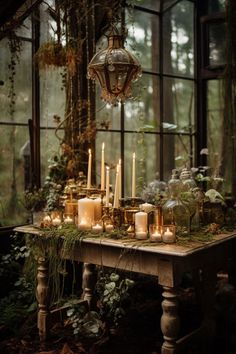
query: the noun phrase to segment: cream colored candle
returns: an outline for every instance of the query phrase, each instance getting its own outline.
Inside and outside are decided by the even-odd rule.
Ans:
[[[119,159],[119,199],[123,198],[122,197],[122,168],[121,159]]]
[[[148,216],[146,212],[144,212],[140,211],[140,212],[135,213],[135,237],[138,239],[146,239],[147,237],[147,228]]]
[[[73,224],[73,220],[70,216],[66,216],[64,220],[64,223],[67,224]]]
[[[94,218],[95,222],[99,222],[97,221],[101,220],[102,216],[102,211],[101,198],[97,198],[93,200],[94,204]]]
[[[92,227],[93,232],[98,233],[102,232],[103,231],[103,227],[99,224],[97,224],[93,226]]]
[[[102,145],[101,160],[101,190],[104,190],[105,188],[105,144],[104,141]]]
[[[90,189],[91,187],[91,180],[92,164],[92,156],[91,149],[88,150],[89,155],[88,160],[88,166],[87,181],[87,188]]]
[[[109,207],[109,203],[110,189],[109,173],[109,168],[107,165],[106,170],[106,195],[105,206],[108,207]]]
[[[164,231],[162,236],[163,242],[168,243],[174,243],[176,241],[175,232],[174,230],[171,230],[171,227],[166,227],[166,231]]]
[[[117,165],[116,174],[115,188],[114,199],[113,204],[113,208],[118,208],[119,206],[119,164]]]
[[[91,228],[94,223],[94,201],[91,199],[86,197],[78,200],[78,228],[86,230],[87,229],[91,229]]]
[[[140,205],[140,210],[143,211],[147,212],[148,213],[152,211],[154,207],[152,204],[148,203],[144,203]]]
[[[52,219],[52,225],[55,226],[59,226],[61,223],[61,219],[60,218],[56,216],[56,217]]]
[[[132,169],[132,184],[131,197],[134,198],[135,198],[136,194],[136,157],[134,152],[133,154]]]

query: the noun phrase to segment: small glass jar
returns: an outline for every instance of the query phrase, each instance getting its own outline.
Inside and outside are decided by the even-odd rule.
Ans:
[[[158,225],[154,224],[150,224],[149,227],[149,232],[150,242],[161,242],[162,240],[162,227]]]
[[[167,244],[175,243],[176,241],[176,229],[175,225],[164,225],[162,228],[162,239],[164,243],[169,243]]]
[[[103,222],[101,221],[97,221],[92,227],[92,231],[93,233],[97,233],[98,234],[103,232]]]
[[[75,217],[73,213],[64,213],[63,218],[63,223],[66,224],[74,224],[75,222]]]

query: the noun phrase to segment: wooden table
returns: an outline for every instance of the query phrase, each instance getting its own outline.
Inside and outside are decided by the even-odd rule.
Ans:
[[[229,264],[234,264],[234,256],[236,236],[236,232],[231,233],[215,235],[213,240],[205,243],[199,242],[190,242],[184,245],[176,244],[167,245],[162,243],[153,245],[152,244],[145,246],[131,244],[122,240],[113,240],[102,237],[94,238],[86,238],[75,247],[70,259],[84,263],[83,282],[84,298],[90,303],[93,293],[93,284],[92,280],[95,268],[95,265],[99,265],[136,272],[143,274],[156,276],[159,284],[163,289],[161,328],[164,340],[162,347],[162,354],[172,354],[178,352],[185,345],[186,341],[190,339],[195,335],[205,329],[204,324],[213,308],[214,302],[215,288],[217,272],[222,269],[227,270]],[[180,326],[180,319],[178,313],[178,287],[180,286],[183,274],[187,272],[192,273],[195,283],[202,312],[204,315],[201,327],[183,338],[178,337]],[[48,319],[49,313],[47,301],[48,287],[48,277],[47,258],[38,258],[38,275],[37,298],[39,307],[38,316],[38,324],[40,339],[45,340],[48,333]],[[31,226],[16,227],[14,231],[25,233],[39,235],[39,231]]]

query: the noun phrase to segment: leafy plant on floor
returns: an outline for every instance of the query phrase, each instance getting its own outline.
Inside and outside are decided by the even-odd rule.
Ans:
[[[67,315],[70,322],[72,324],[73,330],[74,335],[79,336],[83,336],[87,337],[92,338],[100,337],[102,335],[104,326],[102,321],[101,320],[99,313],[95,311],[88,311],[87,307],[78,303],[68,302],[69,307],[67,311]]]
[[[20,332],[19,328],[21,328],[24,322],[28,317],[28,316],[36,311],[35,290],[35,286],[34,282],[35,276],[32,264],[31,253],[27,243],[23,244],[22,240],[19,240],[17,234],[12,236],[12,248],[9,254],[2,256],[0,264],[0,270],[1,268],[0,277],[2,285],[5,278],[8,284],[10,278],[13,282],[13,286],[4,295],[0,300],[0,325],[1,325],[17,334]]]
[[[112,326],[117,326],[120,320],[125,314],[125,304],[129,297],[129,292],[134,285],[134,281],[128,278],[123,278],[118,274],[114,272],[110,273],[108,272],[104,274],[102,273],[98,280],[97,285],[97,290],[99,297],[99,305],[101,317]]]

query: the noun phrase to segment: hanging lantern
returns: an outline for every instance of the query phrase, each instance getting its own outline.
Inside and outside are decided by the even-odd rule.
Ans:
[[[123,36],[119,34],[116,28],[113,28],[111,32],[108,36],[108,44],[107,48],[101,50],[93,56],[88,66],[88,77],[94,80],[97,79],[101,87],[101,98],[105,101],[111,104],[115,104],[118,102],[122,102],[131,96],[131,83],[139,78],[142,73],[141,66],[136,58],[125,49],[123,43]]]

